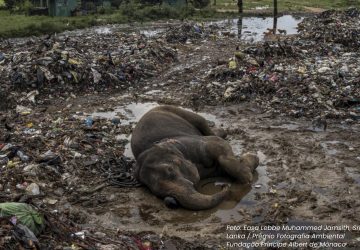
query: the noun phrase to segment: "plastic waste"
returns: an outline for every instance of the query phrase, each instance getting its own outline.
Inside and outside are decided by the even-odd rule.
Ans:
[[[17,220],[17,223],[20,223],[24,225],[30,229],[35,235],[39,235],[39,234],[45,227],[45,220],[42,215],[37,211],[30,205],[23,203],[11,202],[8,202],[4,203],[0,203],[0,217],[7,216],[16,216]]]
[[[28,162],[30,158],[24,153],[20,150],[19,151],[18,149],[16,153],[19,158],[20,158],[22,162]]]
[[[87,127],[91,127],[92,126],[94,122],[92,117],[88,117],[85,119],[85,123]]]
[[[39,186],[35,183],[31,183],[30,185],[26,187],[26,192],[31,195],[38,195],[40,194],[40,190]]]

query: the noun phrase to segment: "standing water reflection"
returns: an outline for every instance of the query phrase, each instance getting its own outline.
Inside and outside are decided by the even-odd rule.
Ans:
[[[215,24],[220,26],[224,28],[225,32],[229,32],[232,34],[236,35],[239,39],[250,42],[255,42],[260,41],[264,39],[264,33],[271,31],[273,31],[275,23],[275,30],[282,30],[287,34],[292,35],[297,33],[297,26],[303,19],[303,17],[297,17],[290,15],[285,15],[277,18],[276,17],[276,21],[273,17],[242,17],[235,19],[230,19],[212,22],[209,24]]]

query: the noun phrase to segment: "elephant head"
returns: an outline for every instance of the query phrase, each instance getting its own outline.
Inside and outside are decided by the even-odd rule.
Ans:
[[[163,147],[160,145],[155,145],[141,154],[138,158],[137,163],[136,176],[139,181],[144,184],[155,194],[159,197],[164,199],[165,203],[172,203],[174,206],[174,198],[182,207],[193,210],[200,210],[212,208],[220,203],[227,196],[229,192],[227,188],[213,195],[206,195],[198,192],[194,186],[200,179],[198,171],[195,165],[191,162],[185,159],[181,152],[175,147]]]

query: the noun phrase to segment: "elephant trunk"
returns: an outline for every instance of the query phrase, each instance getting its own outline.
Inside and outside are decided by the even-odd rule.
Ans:
[[[213,208],[221,202],[228,196],[229,192],[228,187],[219,192],[213,195],[207,195],[199,193],[194,187],[192,183],[187,180],[181,181],[181,184],[177,183],[175,189],[173,183],[169,196],[173,197],[185,208],[192,210],[203,210]]]

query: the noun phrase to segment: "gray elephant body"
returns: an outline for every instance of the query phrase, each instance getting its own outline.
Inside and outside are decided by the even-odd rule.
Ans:
[[[245,183],[252,181],[252,171],[258,166],[258,159],[255,155],[249,154],[244,155],[238,159],[234,155],[229,143],[221,137],[216,135],[209,127],[205,119],[197,114],[172,106],[160,106],[151,110],[142,117],[136,126],[132,134],[131,147],[137,162],[136,177],[139,181],[147,186],[153,193],[162,198],[173,197],[185,208],[196,210],[207,209],[216,206],[227,196],[229,190],[225,189],[213,195],[205,195],[196,191],[195,186],[200,179],[227,174]]]

